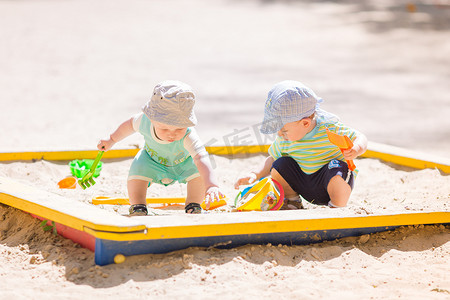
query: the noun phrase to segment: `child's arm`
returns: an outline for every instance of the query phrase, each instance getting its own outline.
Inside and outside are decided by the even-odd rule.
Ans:
[[[343,152],[344,158],[347,160],[352,160],[364,153],[367,149],[367,143],[368,143],[367,139],[365,135],[361,133],[360,132],[353,143],[353,147],[351,149],[345,150]]]
[[[268,156],[265,161],[263,165],[258,169],[256,171],[252,171],[246,176],[239,178],[235,184],[235,189],[239,189],[240,184],[241,185],[246,185],[251,184],[257,180],[258,179],[268,176],[270,173],[271,168],[274,161],[274,159],[272,156]]]
[[[217,182],[212,169],[211,163],[209,159],[209,154],[197,154],[193,159],[196,166],[202,178],[203,178],[206,192],[205,203],[207,208],[209,208],[210,203],[214,201],[220,201],[220,198],[224,197],[218,186]]]
[[[112,134],[110,134],[109,138],[105,138],[100,140],[97,146],[99,150],[107,151],[111,149],[115,143],[116,143],[122,140],[135,132],[132,122],[133,122],[133,117],[121,123],[118,127]]]

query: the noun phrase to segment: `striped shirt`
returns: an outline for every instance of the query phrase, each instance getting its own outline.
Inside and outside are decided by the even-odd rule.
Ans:
[[[318,115],[316,118],[317,123],[313,130],[305,135],[301,140],[295,141],[287,141],[278,136],[274,142],[270,147],[268,152],[275,160],[283,156],[291,156],[299,165],[302,170],[307,174],[311,174],[317,171],[322,167],[334,159],[345,161],[340,149],[329,141],[326,131],[326,127],[332,132],[342,135],[347,135],[353,142],[359,134],[359,132],[345,125],[338,121],[331,121],[327,120],[322,116]],[[354,174],[356,175],[358,171],[355,169]]]

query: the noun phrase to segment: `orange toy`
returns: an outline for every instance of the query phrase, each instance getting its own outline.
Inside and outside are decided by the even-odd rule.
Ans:
[[[213,210],[214,209],[222,206],[227,205],[226,197],[222,197],[221,196],[220,201],[214,201],[210,203],[210,207],[207,209],[206,206],[205,202],[204,200],[201,204],[202,209],[206,210]]]
[[[345,150],[351,149],[353,147],[353,143],[348,136],[343,136],[332,132],[327,129],[326,130],[329,141],[338,147],[339,147],[342,153]],[[351,171],[355,170],[356,166],[354,165],[353,160],[346,160],[348,166]]]
[[[67,177],[58,182],[58,185],[60,189],[75,189],[77,181],[77,178],[75,177]]]

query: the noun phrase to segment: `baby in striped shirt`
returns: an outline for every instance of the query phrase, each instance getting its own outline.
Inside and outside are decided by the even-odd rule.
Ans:
[[[361,133],[341,123],[336,116],[323,110],[318,107],[322,100],[309,88],[299,82],[289,80],[278,83],[270,90],[265,105],[264,118],[260,132],[264,134],[272,134],[277,133],[277,137],[269,149],[269,155],[263,164],[248,175],[238,179],[234,188],[253,183],[258,179],[270,176],[281,184],[285,193],[285,200],[282,209],[299,209],[303,207],[301,198],[311,203],[319,205],[327,205],[331,207],[345,207],[349,199],[358,170],[351,171],[346,162],[354,159],[365,152],[367,148],[367,138]],[[353,148],[342,151],[328,140],[326,129],[337,134],[349,136],[353,143]]]

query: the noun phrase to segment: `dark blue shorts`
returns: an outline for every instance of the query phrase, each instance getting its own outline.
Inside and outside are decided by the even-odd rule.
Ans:
[[[297,162],[291,157],[285,156],[278,159],[273,163],[272,168],[275,168],[278,172],[286,181],[292,189],[300,195],[306,200],[311,203],[321,205],[327,205],[330,199],[327,189],[329,181],[336,175],[341,176],[350,186],[353,190],[353,173],[349,170],[346,162],[338,160],[333,160],[314,173],[310,174],[303,172]]]

